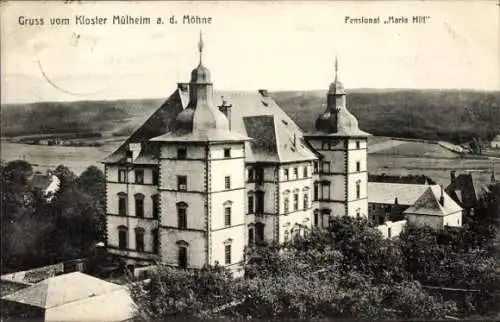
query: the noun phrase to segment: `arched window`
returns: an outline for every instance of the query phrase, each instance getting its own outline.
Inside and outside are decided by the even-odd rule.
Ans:
[[[283,198],[283,204],[284,214],[289,213],[289,198],[290,190],[285,190],[283,193],[284,197]]]
[[[234,240],[230,239],[226,239],[228,240],[224,241],[225,259],[225,264],[228,265],[232,263],[232,241]]]
[[[361,181],[359,180],[357,181],[356,182],[356,199],[359,199],[361,194],[360,191],[361,193]]]
[[[127,194],[123,192],[121,192],[117,194],[118,196],[118,214],[121,216],[127,216]]]
[[[178,246],[178,266],[182,268],[186,268],[188,265],[188,250],[189,244],[186,242],[182,240],[181,240],[176,243]]]
[[[151,197],[152,201],[152,215],[153,219],[158,219],[160,210],[159,207],[160,205],[159,200],[160,202],[159,196],[160,195],[156,194]]]
[[[314,211],[314,226],[317,227],[319,226],[319,212],[316,208]]]
[[[119,249],[127,249],[128,245],[128,230],[127,226],[124,226],[122,225],[118,227],[118,244]]]
[[[227,226],[231,226],[231,211],[233,202],[231,201],[227,201],[223,204],[224,208],[224,225]]]
[[[159,252],[159,232],[158,228],[156,228],[152,230],[152,252],[156,254],[160,253]]]
[[[253,224],[249,224],[248,227],[248,245],[251,246],[254,244],[255,237],[254,226]]]
[[[137,227],[136,229],[135,227],[135,232],[136,250],[139,252],[143,252],[144,250],[144,234],[145,232],[143,228],[139,227]]]
[[[136,217],[141,218],[145,217],[144,216],[144,195],[140,193],[138,193],[134,195],[135,203],[135,213]]]
[[[303,198],[303,209],[306,210],[309,208],[309,192],[307,191],[302,192],[304,193]]]
[[[183,202],[179,202],[178,204],[177,202],[177,210],[178,228],[181,229],[187,229],[187,207],[188,207],[187,203]]]

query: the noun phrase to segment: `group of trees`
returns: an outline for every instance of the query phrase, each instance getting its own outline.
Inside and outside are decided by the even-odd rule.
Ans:
[[[346,217],[333,218],[327,231],[313,230],[304,237],[297,237],[291,242],[280,245],[275,244],[246,249],[245,277],[234,278],[228,270],[222,267],[206,267],[201,270],[181,270],[162,265],[147,283],[134,284],[131,290],[139,308],[138,314],[145,319],[162,320],[174,316],[221,319],[238,317],[264,319],[294,318],[299,319],[343,318],[372,319],[440,319],[452,316],[488,316],[498,314],[500,281],[500,264],[498,260],[500,185],[496,185],[493,195],[483,201],[474,216],[466,219],[463,229],[446,229],[438,231],[430,228],[409,226],[398,239],[386,239],[365,220]]]
[[[44,188],[32,183],[34,172],[31,165],[24,161],[18,160],[3,164],[0,168],[2,208],[1,215],[1,246],[2,250],[1,265],[2,273],[52,264],[66,260],[84,257],[88,255],[97,241],[102,239],[105,230],[104,211],[105,202],[104,197],[105,181],[103,172],[94,166],[90,167],[78,177],[65,166],[60,165],[52,172],[60,181],[60,187],[50,199],[45,193]]]

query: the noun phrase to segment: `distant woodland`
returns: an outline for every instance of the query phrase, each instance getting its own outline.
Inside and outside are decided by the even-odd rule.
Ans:
[[[375,135],[450,141],[456,143],[464,143],[476,138],[488,140],[500,133],[500,92],[444,90],[366,90],[361,89],[350,91],[348,97],[348,106],[351,112],[356,115],[363,129]],[[155,110],[161,105],[164,99],[143,99],[137,100],[59,102],[48,102],[28,104],[12,104],[2,105],[1,129],[4,136],[22,136],[40,134],[56,134],[97,132],[117,136],[127,136],[136,128]],[[275,92],[270,94],[284,110],[306,131],[313,129],[316,116],[325,109],[326,91],[291,91],[289,92]]]

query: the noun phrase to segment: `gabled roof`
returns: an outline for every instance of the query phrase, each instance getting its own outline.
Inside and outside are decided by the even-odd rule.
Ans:
[[[81,300],[96,296],[122,288],[122,286],[108,282],[79,272],[74,272],[49,278],[34,285],[23,289],[3,297],[2,300],[6,300],[29,305],[45,309],[56,307],[72,302]]]
[[[450,196],[443,191],[443,204],[440,203],[440,199],[442,191],[440,185],[434,185],[428,187],[425,191],[417,200],[414,204],[404,211],[404,214],[430,215],[437,216],[445,216],[461,211],[462,209]]]

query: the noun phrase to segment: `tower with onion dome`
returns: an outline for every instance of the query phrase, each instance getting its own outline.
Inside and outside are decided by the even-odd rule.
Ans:
[[[200,268],[206,264],[213,265],[217,264],[232,268],[238,267],[243,262],[245,227],[245,141],[249,138],[230,130],[228,119],[213,103],[213,87],[210,72],[203,64],[202,57],[204,47],[202,37],[200,32],[199,48],[199,65],[192,71],[189,85],[189,101],[185,109],[179,113],[165,134],[149,139],[159,145],[159,172],[160,214],[161,258],[163,262],[174,266]]]
[[[367,165],[367,139],[370,134],[360,130],[356,117],[349,112],[346,105],[346,93],[343,85],[340,81],[338,75],[338,58],[335,62],[335,80],[330,84],[327,96],[327,103],[326,110],[318,116],[315,125],[315,131],[306,135],[307,142],[319,153],[319,159],[316,167],[319,179],[314,182],[314,198],[317,210],[314,214],[314,220],[326,224],[331,216],[340,216],[344,215],[356,217],[367,217],[368,213],[367,184],[368,180]]]

